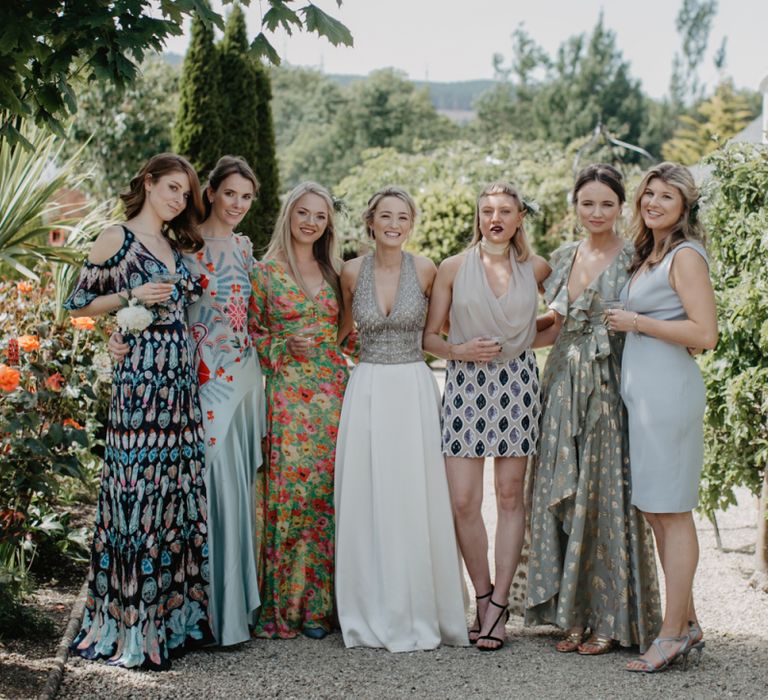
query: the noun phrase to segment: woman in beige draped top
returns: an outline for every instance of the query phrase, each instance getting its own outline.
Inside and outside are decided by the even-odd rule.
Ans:
[[[458,540],[477,597],[477,621],[470,633],[470,641],[483,651],[495,651],[503,647],[509,591],[521,552],[525,521],[523,487],[527,458],[535,450],[538,436],[539,396],[538,372],[531,347],[535,345],[536,329],[537,290],[551,271],[547,262],[530,251],[523,226],[525,207],[515,188],[507,183],[494,183],[483,190],[477,200],[473,241],[465,252],[444,261],[439,268],[430,302],[423,344],[426,351],[448,360],[442,416],[443,447]],[[495,587],[491,584],[487,533],[481,514],[484,458],[494,457],[496,497],[498,514],[495,547]],[[450,312],[450,332],[447,341],[440,333]]]

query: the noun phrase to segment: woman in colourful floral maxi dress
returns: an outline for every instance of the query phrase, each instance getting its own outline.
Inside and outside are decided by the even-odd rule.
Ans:
[[[348,374],[345,360],[337,344],[341,303],[337,264],[333,256],[335,244],[331,197],[325,189],[313,183],[302,183],[289,194],[282,208],[265,260],[255,266],[251,302],[257,325],[255,340],[265,376],[268,413],[268,458],[263,483],[260,581],[262,606],[256,628],[258,637],[291,638],[301,632],[312,638],[323,638],[331,627],[334,614],[334,521],[333,494],[336,433]]]

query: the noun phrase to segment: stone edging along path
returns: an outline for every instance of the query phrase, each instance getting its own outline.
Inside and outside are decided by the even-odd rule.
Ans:
[[[39,696],[39,700],[50,700],[55,697],[60,687],[69,653],[69,647],[79,630],[84,608],[87,591],[87,580],[82,586],[73,605],[66,628],[57,648],[52,668],[49,672],[45,685]]]

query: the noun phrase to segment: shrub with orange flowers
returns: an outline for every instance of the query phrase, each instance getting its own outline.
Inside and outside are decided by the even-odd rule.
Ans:
[[[30,352],[39,350],[40,346],[39,337],[35,335],[22,335],[17,338],[18,347],[25,352]]]
[[[40,283],[0,282],[0,394],[0,582],[23,578],[35,551],[41,546],[78,557],[86,538],[85,529],[70,527],[65,502],[72,499],[72,493],[95,493],[100,461],[100,432],[106,419],[110,387],[93,356],[105,351],[105,339],[94,319],[86,318],[57,320],[54,290],[49,276]]]
[[[17,370],[4,364],[0,364],[0,390],[1,390],[7,393],[15,390],[19,386],[20,380],[20,372]]]
[[[73,317],[70,319],[71,325],[75,328],[79,330],[93,330],[97,324],[93,318],[86,316],[81,317]]]

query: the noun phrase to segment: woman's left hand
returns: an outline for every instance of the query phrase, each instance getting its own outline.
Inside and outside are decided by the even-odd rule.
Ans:
[[[619,309],[608,309],[604,311],[607,327],[612,331],[626,332],[635,331],[636,327],[634,323],[636,312]]]

